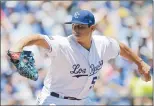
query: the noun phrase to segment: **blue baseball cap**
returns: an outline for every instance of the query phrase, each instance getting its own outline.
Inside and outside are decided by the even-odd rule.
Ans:
[[[68,22],[65,22],[65,24],[73,24],[71,23],[81,24],[90,25],[88,26],[95,24],[95,20],[94,16],[90,11],[86,10],[82,10],[75,12],[73,16],[72,17],[72,21]]]

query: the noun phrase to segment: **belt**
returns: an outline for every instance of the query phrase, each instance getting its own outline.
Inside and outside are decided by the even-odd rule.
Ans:
[[[75,100],[80,100],[82,99],[78,99],[74,97],[64,96],[57,94],[59,93],[51,92],[50,95],[55,97],[64,99]]]

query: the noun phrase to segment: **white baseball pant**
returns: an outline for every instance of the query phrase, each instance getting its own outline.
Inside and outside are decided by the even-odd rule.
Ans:
[[[91,99],[87,97],[87,98],[80,100],[72,100],[59,98],[52,96],[44,90],[42,90],[42,91],[38,97],[37,100],[37,105],[96,105],[98,104],[92,101],[91,100]]]

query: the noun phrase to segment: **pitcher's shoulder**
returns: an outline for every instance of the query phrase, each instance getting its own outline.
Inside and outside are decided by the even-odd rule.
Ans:
[[[56,36],[50,36],[55,40],[65,40],[66,38],[66,37],[58,35],[54,35]]]
[[[65,47],[70,45],[68,40],[67,37],[61,36],[57,35],[59,36],[53,36],[53,38],[61,47]]]
[[[100,40],[108,38],[107,37],[103,35],[92,35],[92,38],[95,40]]]
[[[107,37],[103,35],[93,35],[92,37],[95,42],[105,42],[107,39]]]

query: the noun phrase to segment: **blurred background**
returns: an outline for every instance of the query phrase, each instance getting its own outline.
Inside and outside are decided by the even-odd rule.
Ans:
[[[93,34],[99,34],[103,36],[109,36],[115,38],[119,40],[131,48],[137,54],[147,63],[152,67],[153,67],[152,40],[152,0],[138,1],[132,1],[134,0],[126,1],[71,1],[42,1],[1,1],[1,105],[29,105],[35,104],[36,99],[38,94],[41,90],[43,86],[43,82],[50,63],[46,54],[43,49],[35,46],[27,47],[23,49],[32,50],[35,55],[36,65],[39,71],[39,79],[36,81],[32,81],[19,75],[16,71],[15,67],[11,64],[7,56],[7,50],[15,43],[24,36],[32,34],[38,33],[50,36],[56,35],[67,36],[71,33],[71,25],[64,25],[63,23],[67,21],[71,20],[72,14],[76,11],[82,9],[86,9],[93,12],[95,17],[97,26],[96,30]],[[140,79],[140,75],[137,70],[137,66],[134,64],[124,59],[119,56],[114,60],[112,60],[104,65],[102,70],[100,73],[100,77],[96,83],[93,91],[89,95],[93,101],[95,101],[103,105],[152,105],[153,96],[152,95],[153,88],[152,87],[152,81],[148,82],[145,82]],[[151,74],[153,74],[153,68],[151,69]]]

